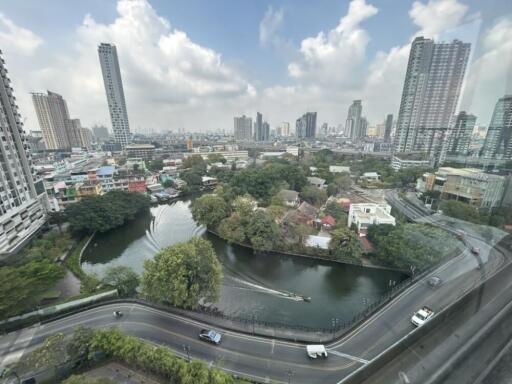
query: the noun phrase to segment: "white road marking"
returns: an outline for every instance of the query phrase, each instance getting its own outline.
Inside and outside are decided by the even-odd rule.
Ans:
[[[29,344],[37,330],[39,326],[35,326],[23,329],[20,333],[7,352],[0,363],[0,369],[14,363],[17,363],[22,356],[26,348]],[[9,351],[13,350],[13,352]]]
[[[371,361],[365,359],[354,356],[347,354],[334,350],[327,349],[328,353],[341,357],[355,361],[365,364],[367,364]]]
[[[276,340],[272,340],[272,344],[271,353],[272,355],[274,353],[275,341]]]

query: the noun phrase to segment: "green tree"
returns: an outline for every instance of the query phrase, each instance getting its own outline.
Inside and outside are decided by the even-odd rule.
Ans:
[[[329,244],[329,248],[331,253],[335,258],[340,259],[347,259],[352,260],[359,261],[362,253],[361,247],[356,234],[350,229],[346,227],[341,227],[331,232],[331,240]]]
[[[341,205],[333,201],[331,201],[325,205],[324,214],[333,216],[337,221],[338,222],[343,221],[345,224],[347,220],[347,215],[341,206]]]
[[[274,249],[278,243],[280,236],[280,231],[274,219],[266,212],[259,210],[250,215],[246,229],[246,234],[253,248],[259,251],[266,251]]]
[[[83,326],[78,326],[74,331],[71,339],[66,347],[67,354],[69,358],[74,360],[77,359],[88,358],[90,351],[90,346],[93,336],[94,332],[91,328],[87,328]]]
[[[350,174],[351,173],[343,172],[334,177],[334,184],[336,185],[338,192],[344,191],[348,190],[351,186],[352,182]]]
[[[219,163],[225,164],[227,161],[223,155],[217,153],[213,153],[208,155],[208,164],[217,163],[221,162]]]
[[[223,219],[220,224],[218,231],[220,236],[225,239],[232,243],[243,243],[246,241],[246,237],[243,223],[238,213],[233,213],[230,217]]]
[[[193,192],[198,192],[200,189],[202,185],[202,173],[198,171],[193,169],[189,169],[182,172],[180,172],[180,178],[186,182],[187,183],[187,187]]]
[[[164,160],[158,159],[150,161],[149,161],[147,166],[148,170],[155,172],[160,171],[163,169],[164,165],[163,161]]]
[[[114,266],[108,268],[103,279],[102,280],[103,284],[111,286],[117,289],[120,296],[129,296],[135,294],[136,289],[139,285],[140,281],[139,276],[131,268],[124,266]]]
[[[191,169],[198,173],[202,175],[206,174],[207,167],[207,163],[206,162],[201,155],[196,154],[196,155],[189,156],[183,160],[182,164],[183,168],[187,169]]]
[[[233,203],[233,209],[239,216],[243,218],[248,217],[252,214],[257,207],[257,202],[248,194],[244,194],[246,195],[236,197]]]
[[[303,188],[302,192],[300,194],[301,198],[307,202],[313,205],[318,206],[322,205],[327,199],[327,194],[325,190],[317,188],[318,187],[312,186],[308,186]]]
[[[230,211],[228,204],[219,196],[212,194],[206,194],[196,199],[192,206],[192,213],[194,220],[201,224],[206,225],[209,229],[215,230],[221,221],[229,215]]]
[[[188,242],[177,244],[162,250],[151,260],[145,260],[144,265],[144,271],[141,284],[143,294],[151,300],[158,302],[167,302],[180,307],[196,309],[201,298],[209,302],[217,301],[220,290],[220,283],[222,274],[221,267],[211,243],[201,238],[194,238]]]
[[[67,207],[65,213],[73,231],[89,233],[97,232],[105,232],[109,230],[122,225],[127,221],[132,220],[138,212],[148,208],[150,204],[149,198],[142,193],[121,191],[112,191],[103,195],[84,198],[80,201]]]
[[[480,224],[484,221],[481,217],[477,208],[473,207],[466,203],[458,201],[445,201],[441,203],[440,207],[444,214],[458,219],[468,221],[474,223]]]
[[[48,213],[48,220],[50,224],[54,224],[58,226],[59,232],[62,232],[62,224],[63,224],[67,221],[67,217],[64,211],[52,211]]]

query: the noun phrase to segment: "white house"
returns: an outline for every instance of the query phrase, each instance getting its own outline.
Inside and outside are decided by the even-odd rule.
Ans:
[[[349,228],[352,224],[356,225],[358,233],[362,236],[366,235],[367,228],[371,225],[389,224],[395,226],[396,224],[395,218],[390,214],[391,210],[391,206],[384,203],[380,204],[370,203],[361,203],[357,204],[351,204],[349,209],[348,222]]]
[[[299,193],[295,191],[291,190],[281,190],[278,194],[278,196],[281,200],[282,204],[288,207],[293,207],[293,208],[297,207],[300,203],[299,197]]]
[[[326,182],[324,179],[316,177],[307,177],[309,183],[314,186],[318,188],[325,188],[328,186],[324,183]]]
[[[380,175],[376,172],[365,172],[361,177],[362,180],[370,182],[376,182],[380,180]]]
[[[329,168],[329,172],[334,173],[350,173],[350,167],[348,166],[344,166],[330,165]]]

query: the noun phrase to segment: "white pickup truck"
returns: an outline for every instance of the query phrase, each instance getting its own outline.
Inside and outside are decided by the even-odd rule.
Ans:
[[[434,314],[434,311],[428,307],[427,306],[423,306],[423,307],[414,313],[411,319],[412,324],[419,327],[432,318]]]

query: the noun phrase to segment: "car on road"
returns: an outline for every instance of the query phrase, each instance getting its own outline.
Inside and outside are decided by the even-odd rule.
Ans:
[[[199,338],[204,341],[206,341],[216,345],[220,344],[221,340],[221,334],[213,330],[202,329],[199,334]]]
[[[471,253],[473,253],[475,255],[479,255],[480,253],[480,249],[474,246],[471,249]]]
[[[412,324],[418,327],[423,325],[434,316],[434,311],[428,307],[427,306],[423,306],[423,307],[414,313],[411,319]]]
[[[442,283],[442,279],[437,276],[433,276],[428,279],[428,284],[433,288],[435,288],[441,285]]]
[[[320,357],[321,358],[327,358],[327,352],[324,345],[307,345],[306,348],[307,354],[309,358],[315,359]]]

